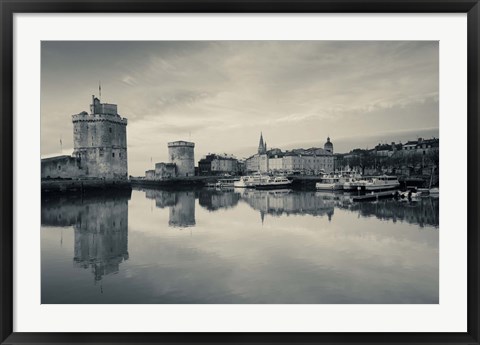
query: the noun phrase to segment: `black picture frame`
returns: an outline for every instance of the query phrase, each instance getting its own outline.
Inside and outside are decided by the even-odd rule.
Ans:
[[[397,1],[375,0],[362,1],[346,0],[230,0],[208,0],[188,1],[176,0],[110,1],[80,0],[76,1],[56,0],[18,1],[0,0],[1,24],[0,58],[1,62],[0,78],[1,82],[0,153],[0,192],[1,198],[0,217],[1,221],[0,238],[1,251],[0,260],[0,340],[2,344],[120,344],[219,343],[255,344],[279,343],[384,344],[479,344],[479,252],[480,246],[478,233],[479,227],[478,197],[480,193],[479,184],[479,101],[479,59],[480,5],[478,0],[409,0]],[[143,13],[147,12],[180,13],[301,13],[305,12],[340,13],[430,13],[452,12],[468,14],[468,161],[468,331],[464,333],[252,333],[21,333],[13,332],[13,207],[13,182],[15,178],[13,168],[13,19],[14,13],[45,13]]]

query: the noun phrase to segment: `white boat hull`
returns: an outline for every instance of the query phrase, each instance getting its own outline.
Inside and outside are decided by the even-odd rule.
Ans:
[[[256,189],[281,189],[288,188],[291,184],[291,182],[288,182],[284,183],[261,183],[255,186]]]
[[[341,190],[343,189],[343,185],[338,183],[316,183],[316,189],[319,190]]]
[[[365,190],[368,191],[385,190],[398,188],[401,185],[399,184],[369,184],[365,185]]]

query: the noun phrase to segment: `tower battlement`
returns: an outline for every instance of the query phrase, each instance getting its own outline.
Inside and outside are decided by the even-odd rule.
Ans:
[[[92,95],[92,103],[90,106],[90,112],[92,115],[95,114],[114,115],[112,116],[118,115],[118,111],[117,106],[116,104],[102,103],[101,104],[100,99]]]
[[[101,103],[99,99],[92,95],[92,104],[90,105],[91,115],[84,111],[78,114],[72,115],[72,119],[74,135],[74,149],[73,156],[80,159],[82,168],[86,176],[98,178],[105,178],[124,179],[128,178],[127,161],[127,142],[126,133],[127,119],[120,116],[117,111],[117,105],[113,104]]]
[[[174,142],[169,142],[168,145],[169,149],[171,147],[193,147],[196,145],[192,142],[182,141],[176,141]]]
[[[114,117],[110,115],[100,114],[89,114],[85,112],[83,112],[79,114],[72,115],[72,121],[73,123],[82,121],[87,122],[104,121],[118,124],[122,124],[126,126],[128,124],[128,120],[126,118],[122,118],[118,115]]]

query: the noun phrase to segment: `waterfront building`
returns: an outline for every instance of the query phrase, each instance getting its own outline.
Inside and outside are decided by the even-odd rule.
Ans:
[[[323,148],[295,149],[284,152],[277,148],[267,150],[266,144],[264,143],[263,134],[261,134],[257,153],[246,159],[245,164],[247,173],[255,172],[268,173],[266,172],[279,173],[289,173],[316,174],[333,172],[335,168],[335,157],[333,154],[333,144],[328,137]]]
[[[409,141],[403,145],[403,153],[408,154],[422,154],[424,155],[429,153],[434,152],[439,150],[439,139],[437,138],[427,139],[419,138],[413,141]]]
[[[239,171],[239,165],[238,161],[234,156],[225,154],[221,155],[217,154],[209,154],[204,157],[198,162],[199,174],[204,176],[213,175],[222,175],[227,174],[234,175],[238,175]]]
[[[175,163],[165,163],[161,162],[163,163],[156,163],[155,166],[154,175],[154,179],[161,180],[172,178],[176,177],[177,175],[176,170],[177,168]]]
[[[74,146],[74,150],[71,156],[60,156],[42,159],[41,164],[41,178],[68,178],[72,179],[85,178],[110,179],[128,179],[127,152],[127,144],[126,133],[127,119],[121,117],[118,113],[116,104],[101,103],[99,98],[92,96],[92,103],[90,107],[90,114],[84,111],[78,114],[72,115]]]
[[[264,173],[268,172],[268,162],[267,147],[264,141],[263,137],[263,133],[261,133],[258,148],[257,153],[253,155],[246,159],[245,164],[245,168],[247,173],[254,172],[260,172]]]
[[[148,180],[155,180],[155,170],[147,170],[145,173],[145,179]]]

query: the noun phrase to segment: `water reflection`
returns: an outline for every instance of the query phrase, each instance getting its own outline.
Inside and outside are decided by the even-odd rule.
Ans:
[[[369,217],[373,216],[382,220],[390,220],[394,223],[398,221],[404,221],[411,224],[417,224],[421,227],[428,225],[438,227],[439,225],[439,198],[422,198],[413,202],[403,201],[401,202],[393,200],[380,200],[377,202],[353,203],[344,208],[357,213],[363,217]]]
[[[240,199],[240,193],[235,192],[232,190],[213,190],[203,189],[198,191],[199,205],[210,211],[216,211],[220,209],[229,208],[235,207],[238,203]]]
[[[129,258],[128,247],[128,201],[130,197],[131,191],[127,192],[79,195],[70,195],[66,197],[50,197],[42,200],[41,218],[43,226],[63,227],[72,226],[74,230],[74,253],[73,260],[76,267],[90,269],[96,282],[101,280],[104,275],[118,272],[120,263]]]
[[[390,200],[356,203],[348,194],[308,191],[206,190],[169,190],[145,189],[126,194],[105,193],[42,199],[42,303],[438,303],[438,199],[427,198],[412,202]],[[196,231],[171,231],[187,228]]]
[[[205,189],[194,191],[154,190],[146,189],[145,194],[148,199],[154,199],[157,208],[169,208],[169,227],[188,227],[195,226],[195,198],[199,199],[199,205],[209,211],[214,212],[223,209],[235,208],[241,202],[245,202],[253,209],[259,211],[260,219],[264,221],[265,215],[278,216],[301,215],[326,216],[331,222],[335,207],[357,213],[361,217],[375,217],[382,220],[403,221],[421,226],[430,225],[438,227],[439,198],[422,198],[413,201],[389,199],[372,202],[354,202],[350,194],[342,193],[282,190],[229,189],[221,190]]]
[[[169,226],[174,227],[188,227],[195,226],[195,195],[194,191],[183,191],[161,190],[156,189],[152,190],[145,190],[146,198],[155,200],[156,207],[161,208],[169,207]]]
[[[305,191],[300,192],[287,190],[280,190],[272,191],[248,189],[243,191],[242,195],[242,199],[254,209],[260,211],[261,214],[267,214],[275,216],[289,215],[293,214],[298,215],[327,216],[330,221],[334,213],[334,201],[330,199],[318,198],[315,192]]]

